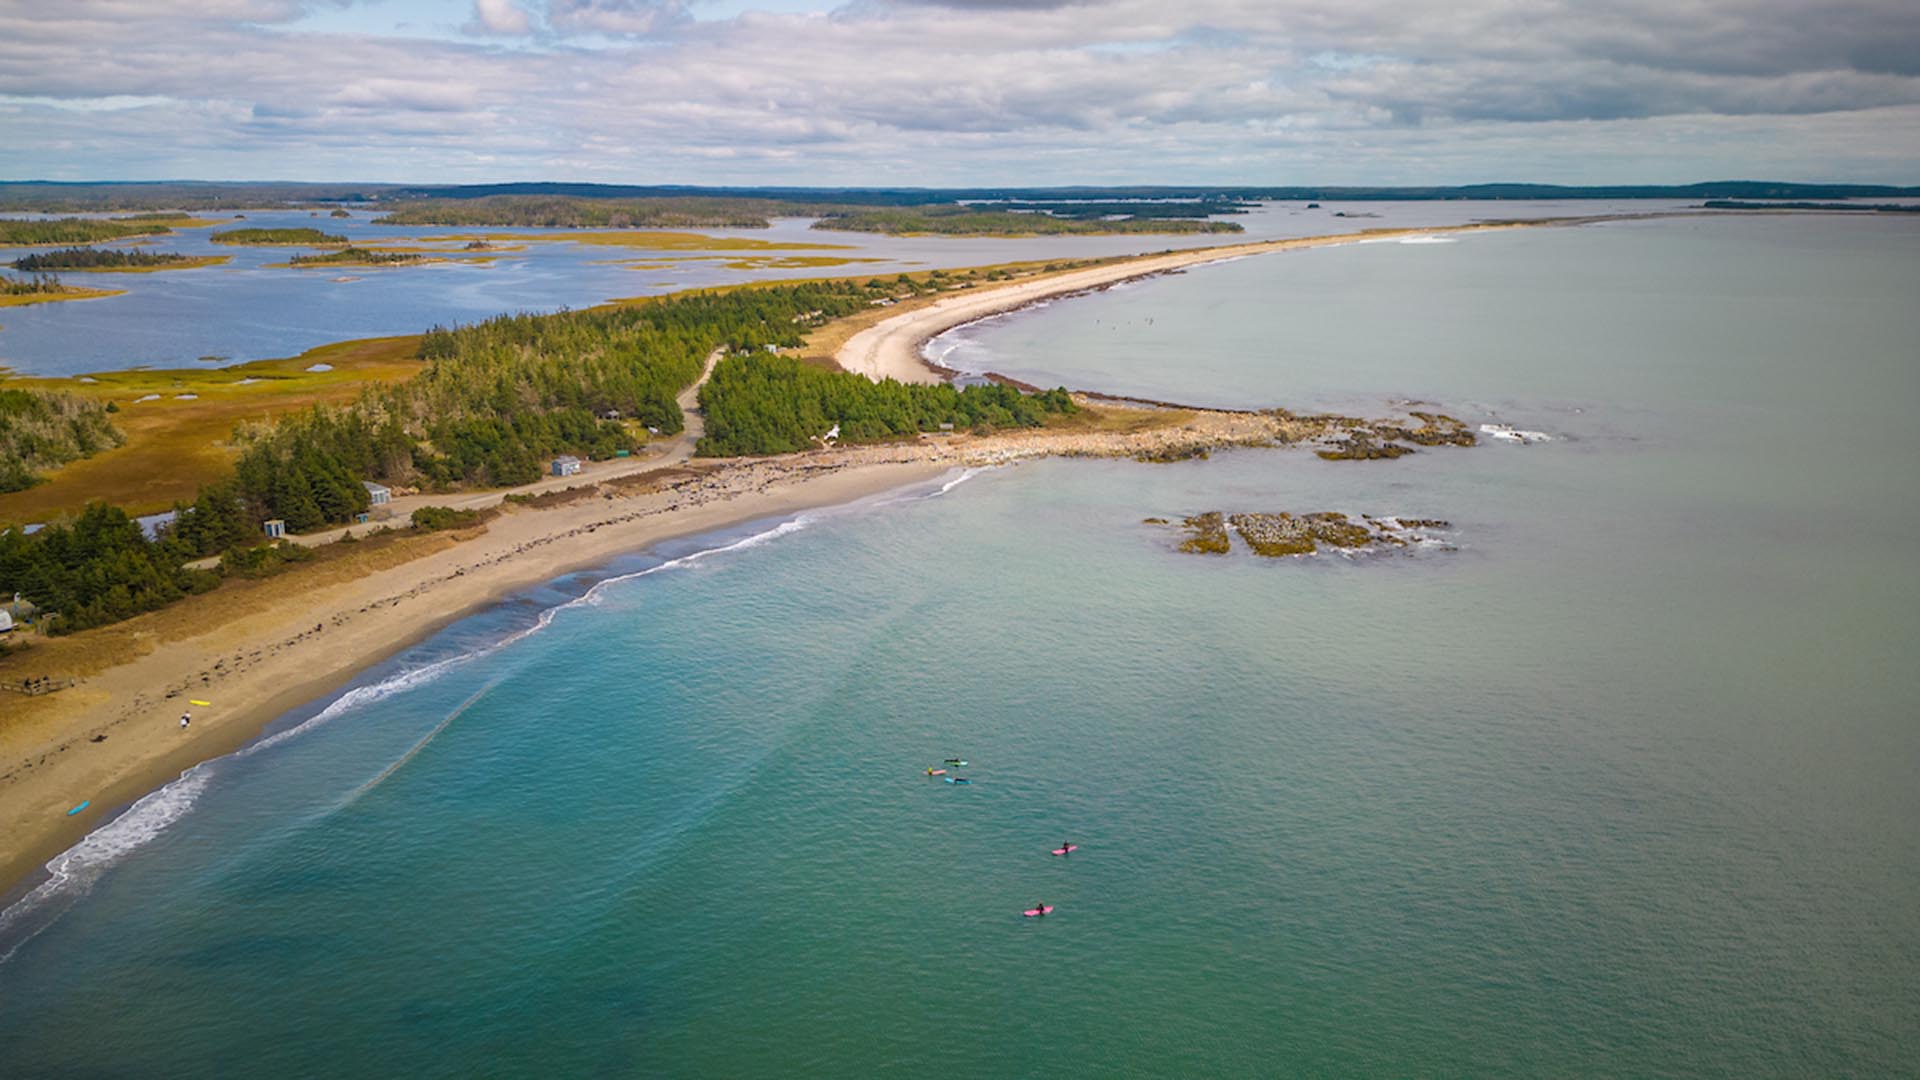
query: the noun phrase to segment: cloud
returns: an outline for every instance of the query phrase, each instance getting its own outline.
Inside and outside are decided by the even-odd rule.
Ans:
[[[547,22],[557,34],[592,33],[613,36],[647,36],[690,24],[692,17],[683,0],[547,0]]]
[[[475,0],[469,23],[440,37],[329,34],[301,28],[295,0],[80,0],[62,5],[0,5],[0,137],[13,175],[234,175],[409,179],[533,177],[688,182],[941,183],[1124,181],[1362,182],[1564,179],[1584,160],[1592,178],[1631,180],[1752,174],[1823,176],[1844,161],[1883,179],[1920,179],[1920,8],[1906,0],[1457,0],[1449,5],[1407,5],[1397,0],[1084,0],[1017,4],[1000,0],[855,0],[823,14],[760,12],[700,20],[697,0]]]
[[[474,0],[473,18],[462,28],[467,33],[485,35],[526,35],[532,33],[533,25],[529,13],[511,0]]]

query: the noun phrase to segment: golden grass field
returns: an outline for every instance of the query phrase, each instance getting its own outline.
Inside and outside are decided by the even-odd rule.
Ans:
[[[351,341],[322,346],[291,358],[258,361],[215,369],[147,369],[92,374],[90,383],[71,378],[23,378],[6,380],[9,385],[73,393],[119,406],[113,421],[126,437],[125,445],[54,470],[46,482],[20,492],[0,494],[0,524],[42,522],[100,499],[139,515],[166,509],[176,501],[191,500],[201,485],[221,478],[234,455],[229,444],[237,423],[265,419],[317,403],[351,401],[367,383],[406,380],[420,369],[417,335]],[[330,365],[332,370],[312,373],[305,369],[316,364]],[[157,400],[139,401],[151,393],[160,395]]]

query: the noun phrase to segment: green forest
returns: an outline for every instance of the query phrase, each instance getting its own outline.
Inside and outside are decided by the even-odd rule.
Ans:
[[[171,232],[165,224],[151,221],[130,221],[75,218],[48,220],[0,219],[0,246],[50,245],[55,244],[73,245]]]
[[[85,247],[69,247],[46,252],[27,255],[14,261],[12,265],[21,271],[37,271],[67,269],[83,270],[109,268],[163,266],[189,260],[190,256],[173,252],[147,252],[135,250],[120,250]]]
[[[176,541],[149,541],[138,524],[121,509],[97,503],[87,507],[74,521],[53,524],[29,536],[16,529],[0,534],[0,588],[27,596],[45,613],[47,627],[54,632],[70,632],[114,622],[164,606],[191,593],[203,592],[219,584],[219,574],[185,568],[193,554]]]
[[[39,471],[80,459],[121,444],[123,439],[104,407],[94,401],[71,394],[0,388],[0,492],[21,491],[40,481]]]
[[[1182,217],[1140,216],[1111,220],[1101,217],[1058,216],[1049,212],[988,209],[965,205],[865,208],[828,214],[813,224],[814,229],[881,233],[893,235],[1000,236],[1041,235],[1160,234],[1215,234],[1243,232],[1240,224]]]
[[[347,242],[344,236],[329,234],[313,228],[243,228],[211,232],[209,239],[215,243],[242,245],[322,245],[343,244]]]
[[[837,423],[845,441],[869,441],[936,430],[944,423],[976,431],[1041,426],[1049,413],[1071,413],[1077,408],[1064,388],[1030,395],[999,384],[973,385],[959,390],[948,384],[910,385],[891,380],[875,383],[861,375],[813,367],[787,355],[733,356],[722,361],[700,393],[707,429],[697,448],[701,456],[775,455],[805,449]]]

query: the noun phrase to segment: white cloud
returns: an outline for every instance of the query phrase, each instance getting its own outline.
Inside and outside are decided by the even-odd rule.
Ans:
[[[474,0],[474,17],[463,29],[470,33],[501,35],[526,35],[533,31],[532,21],[527,11],[510,0]]]
[[[1842,165],[1866,180],[1920,181],[1920,8],[1901,0],[1467,0],[1418,7],[1393,0],[1087,0],[1064,2],[854,0],[825,15],[762,13],[694,21],[688,0],[474,0],[471,22],[438,38],[325,34],[288,27],[306,5],[290,0],[80,0],[56,6],[0,3],[0,139],[11,175],[256,176],[407,180],[537,178],[670,182],[917,183],[1211,181],[1232,182],[1444,182],[1502,179],[1671,180],[1742,175],[1830,178]]]

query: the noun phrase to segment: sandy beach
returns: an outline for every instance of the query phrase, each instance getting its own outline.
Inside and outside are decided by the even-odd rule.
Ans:
[[[84,636],[118,641],[118,653],[77,671],[77,687],[37,698],[6,697],[9,723],[0,728],[0,891],[37,877],[41,866],[133,801],[192,765],[241,747],[286,710],[335,690],[360,671],[509,593],[659,542],[832,504],[932,478],[951,468],[1000,465],[1043,456],[1140,457],[1165,460],[1226,446],[1270,446],[1329,435],[1313,418],[1131,406],[1103,400],[1083,425],[980,436],[927,436],[901,443],[817,451],[776,458],[684,464],[700,420],[689,412],[689,436],[677,451],[580,477],[576,489],[545,480],[528,488],[554,506],[502,505],[503,492],[483,492],[450,501],[471,508],[503,507],[483,528],[409,539],[407,551],[314,567],[187,601]],[[844,368],[871,376],[931,383],[941,375],[919,357],[921,343],[953,326],[1043,300],[1194,265],[1256,254],[1400,236],[1519,227],[1491,223],[1442,229],[1389,230],[1208,248],[1142,258],[954,295],[893,315],[852,335],[835,355]],[[13,674],[59,674],[22,657]],[[194,719],[186,731],[177,722],[187,707]],[[56,655],[63,642],[29,652]]]

